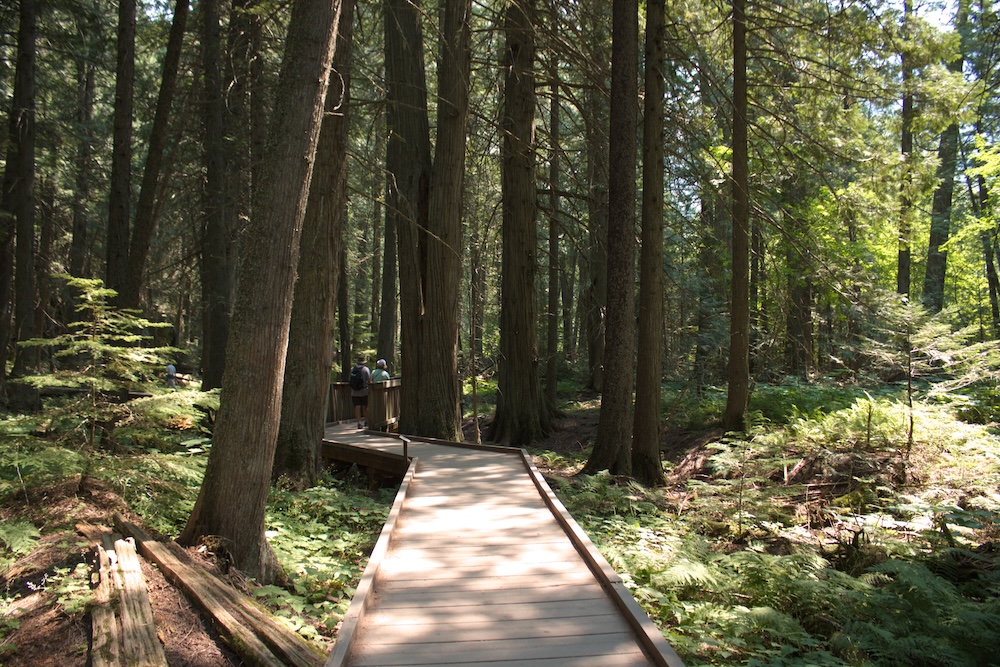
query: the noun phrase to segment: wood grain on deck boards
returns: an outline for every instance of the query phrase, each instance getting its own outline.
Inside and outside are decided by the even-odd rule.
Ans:
[[[389,609],[399,607],[410,607],[418,605],[427,608],[442,606],[455,607],[489,605],[522,605],[528,599],[532,605],[543,605],[551,603],[563,603],[579,601],[607,600],[607,596],[601,587],[594,581],[590,585],[571,587],[552,586],[548,587],[538,586],[533,589],[534,597],[529,599],[523,590],[509,590],[487,591],[475,596],[469,596],[460,591],[428,590],[395,591],[390,595],[374,594],[380,609]]]
[[[444,665],[456,662],[492,662],[500,660],[529,660],[551,658],[568,658],[630,654],[641,655],[630,632],[615,632],[586,636],[540,638],[512,641],[507,639],[478,641],[450,640],[444,637],[442,641],[416,644],[384,644],[376,643],[382,633],[378,632],[361,646],[351,663],[358,666],[415,665]]]
[[[454,605],[445,603],[439,598],[438,602],[444,603],[436,606],[427,606],[414,603],[408,605],[380,606],[378,611],[369,614],[366,621],[374,626],[387,625],[432,625],[440,623],[452,623],[464,625],[489,621],[494,622],[526,621],[535,622],[548,619],[566,619],[582,617],[599,617],[614,613],[614,607],[603,597],[598,598],[534,602],[530,605],[516,603],[498,604],[478,604]]]

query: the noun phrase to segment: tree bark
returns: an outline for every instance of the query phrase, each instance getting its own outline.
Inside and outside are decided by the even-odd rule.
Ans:
[[[230,328],[231,292],[232,288],[230,267],[231,257],[230,231],[227,225],[226,159],[221,65],[220,0],[205,0],[201,6],[203,25],[202,43],[205,92],[205,216],[201,244],[201,275],[203,324],[201,369],[202,373],[202,391],[221,387],[226,363],[226,351]]]
[[[334,323],[338,279],[337,262],[343,242],[347,195],[346,191],[350,78],[354,0],[343,0],[333,64],[326,97],[325,108],[303,226],[301,248],[289,332],[280,423],[272,479],[284,476],[300,487],[314,485],[316,481],[319,446],[323,436],[334,348]]]
[[[131,144],[134,86],[136,10],[135,0],[120,0],[118,8],[117,71],[115,87],[114,132],[108,226],[107,231],[105,285],[121,294],[124,290],[128,263],[131,196]]]
[[[591,33],[587,46],[589,58],[597,71],[585,94],[586,111],[584,117],[587,144],[588,214],[588,286],[586,294],[586,330],[588,361],[588,388],[598,391],[602,391],[605,366],[605,311],[607,303],[607,267],[608,182],[609,178],[608,157],[609,151],[608,126],[608,71],[601,64],[611,61],[611,56],[606,51],[609,4],[604,0],[594,0],[586,15],[594,17],[594,23],[588,27]]]
[[[418,383],[421,399],[421,412],[411,424],[418,424],[417,434],[449,440],[461,440],[459,405],[460,401],[458,368],[459,302],[463,256],[462,221],[466,133],[469,101],[470,41],[471,0],[446,0],[443,8],[438,69],[437,137],[429,198],[426,275],[421,280],[425,286],[426,310],[420,321],[423,344],[418,352],[421,356],[418,375],[408,381]]]
[[[3,252],[7,264],[0,272],[5,276],[0,280],[6,302],[10,303],[9,277],[13,276],[14,343],[27,340],[35,335],[36,282],[35,278],[35,105],[36,15],[35,0],[22,0],[20,4],[14,89],[11,111],[10,138],[4,180],[2,214],[5,219],[3,235],[10,234],[4,246],[10,249],[10,244],[16,237],[16,249]],[[33,366],[34,351],[27,348],[15,348],[12,373],[18,376]],[[8,331],[0,325],[1,343],[6,351]],[[4,322],[8,321],[10,306],[0,308],[4,315]],[[8,262],[15,259],[13,268]]]
[[[223,397],[214,433],[213,444],[199,498],[180,540],[189,544],[203,536],[218,536],[238,568],[266,585],[280,577],[280,567],[264,536],[265,505],[271,478],[282,399],[282,387],[302,223],[305,212],[341,5],[340,0],[296,0],[293,4],[286,49],[276,94],[276,104],[261,167],[261,188],[254,193],[253,213],[240,267],[242,278],[235,302],[228,356],[242,363],[229,365],[223,379]]]
[[[385,0],[385,34],[387,101],[387,137],[386,170],[389,181],[387,197],[387,216],[395,216],[386,226],[394,224],[398,234],[398,260],[400,295],[401,349],[401,374],[403,378],[400,400],[400,431],[414,434],[423,403],[419,385],[421,340],[420,319],[425,313],[426,276],[428,212],[431,160],[423,52],[423,41],[419,3],[408,0]]]
[[[897,293],[909,297],[911,277],[911,253],[910,244],[912,199],[911,201],[912,177],[911,155],[913,148],[913,140],[912,127],[914,115],[912,83],[913,74],[910,55],[904,48],[901,55],[902,83],[901,141],[902,173],[900,189],[901,200],[900,206],[899,241],[897,257]],[[912,0],[904,0],[903,35],[909,35],[912,10]]]
[[[741,431],[745,429],[745,416],[749,398],[749,181],[748,177],[747,116],[746,32],[745,0],[733,0],[733,61],[734,65],[732,198],[733,202],[732,254],[730,342],[727,403],[723,419],[723,427],[729,431]]]
[[[582,472],[592,474],[607,469],[613,474],[630,475],[632,471],[631,450],[633,413],[635,304],[635,175],[638,84],[638,13],[637,0],[614,0],[612,12],[612,60],[608,210],[608,282],[605,360],[606,370],[602,394],[600,416],[593,451]]]
[[[117,301],[123,307],[137,309],[140,305],[140,297],[149,250],[156,226],[154,200],[160,177],[168,133],[169,116],[176,86],[178,69],[188,13],[188,0],[177,0],[163,64],[162,80],[150,135],[146,158],[127,258],[125,279]]]
[[[378,214],[383,216],[383,240],[381,291],[377,348],[380,358],[386,358],[388,369],[396,369],[396,335],[399,321],[398,314],[398,285],[397,216],[391,214],[388,206],[383,210],[378,200],[376,204]],[[379,170],[377,193],[388,193],[383,172]],[[378,143],[380,150],[384,143],[380,138]]]
[[[949,125],[939,138],[937,176],[938,184],[933,195],[927,259],[923,287],[922,298],[924,306],[932,313],[940,312],[944,305],[944,292],[947,262],[947,252],[940,249],[949,239],[960,128],[957,122]],[[956,20],[956,28],[960,35],[966,32],[968,0],[962,0],[959,4]],[[949,72],[960,75],[964,67],[964,45],[956,59],[949,63]]]
[[[501,116],[502,148],[502,233],[500,332],[500,356],[498,362],[498,396],[494,419],[486,440],[512,445],[526,445],[544,437],[549,430],[549,419],[541,393],[538,363],[535,278],[537,273],[535,155],[534,116],[535,0],[514,0],[507,5],[503,28],[506,40],[503,52],[504,89]]]
[[[632,464],[634,478],[648,486],[661,485],[664,481],[660,451],[660,425],[663,343],[663,211],[664,139],[663,125],[664,103],[664,0],[648,0],[646,18],[645,85],[643,133],[642,210],[638,328],[639,361],[637,365],[635,412],[633,425]]]
[[[88,230],[89,223],[88,202],[90,195],[90,182],[93,165],[93,127],[96,63],[84,54],[79,54],[76,58],[77,92],[77,131],[80,137],[76,158],[76,186],[73,195],[72,213],[73,217],[68,267],[70,275],[84,278],[87,256]],[[85,46],[99,37],[99,23],[88,15],[76,17],[77,31],[83,40]]]

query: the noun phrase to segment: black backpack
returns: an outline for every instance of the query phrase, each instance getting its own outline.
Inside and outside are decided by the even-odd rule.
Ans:
[[[351,370],[349,376],[349,381],[350,387],[354,390],[363,390],[367,385],[367,381],[360,365],[356,365]]]

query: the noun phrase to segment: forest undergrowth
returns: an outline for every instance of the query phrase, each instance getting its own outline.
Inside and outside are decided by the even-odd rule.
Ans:
[[[587,451],[535,451],[558,494],[616,569],[688,665],[932,665],[995,666],[1000,632],[1000,441],[994,428],[958,420],[956,406],[926,400],[914,403],[912,438],[906,403],[889,388],[874,396],[852,386],[795,384],[757,388],[754,395],[755,425],[742,437],[698,430],[685,420],[703,423],[722,404],[711,396],[685,403],[675,415],[674,443],[667,442],[667,486],[654,491],[609,475],[577,476]]]
[[[914,402],[912,438],[906,404],[891,388],[867,394],[856,386],[831,383],[791,383],[755,388],[753,427],[741,438],[714,429],[725,392],[664,392],[666,487],[649,490],[620,477],[578,475],[593,442],[600,401],[586,397],[565,403],[556,433],[530,452],[564,503],[599,546],[688,665],[991,665],[1000,634],[1000,440],[992,426],[961,421],[956,406],[926,399]],[[52,397],[41,412],[3,417],[0,456],[0,663],[7,665],[85,665],[89,597],[87,544],[74,530],[79,521],[108,525],[112,512],[123,512],[166,539],[178,535],[192,508],[210,448],[217,394],[150,388],[152,396],[124,403],[96,403],[81,396]],[[257,586],[234,570],[223,573],[323,650],[328,650],[392,501],[394,488],[372,493],[349,471],[304,491],[276,484],[268,508],[268,536],[289,576],[288,587]],[[187,635],[175,664],[234,665],[239,661],[221,651],[209,658],[182,655],[198,644]],[[212,567],[210,549],[190,550]],[[204,627],[205,642],[218,642]]]

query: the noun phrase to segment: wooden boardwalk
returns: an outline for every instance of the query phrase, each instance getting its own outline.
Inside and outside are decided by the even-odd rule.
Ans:
[[[413,440],[407,447],[412,461],[325,667],[428,665],[499,667],[624,667],[652,665],[683,667],[683,663],[555,496],[522,450]],[[357,431],[352,424],[327,428],[326,440],[402,455],[403,443],[394,437]]]

